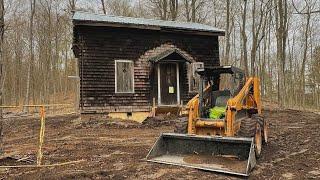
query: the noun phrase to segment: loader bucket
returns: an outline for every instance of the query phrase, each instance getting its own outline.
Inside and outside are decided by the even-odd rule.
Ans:
[[[162,133],[146,157],[147,161],[188,167],[217,172],[243,176],[248,176],[253,167],[255,166],[256,162],[254,147],[253,138],[225,137],[202,136],[170,133]]]

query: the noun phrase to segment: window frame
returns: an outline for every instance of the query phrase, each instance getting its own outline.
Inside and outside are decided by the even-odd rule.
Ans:
[[[119,59],[114,61],[115,63],[114,62],[115,74],[115,93],[118,94],[128,94],[135,93],[135,85],[134,70],[134,61],[132,60],[127,60]],[[133,66],[132,73],[132,91],[124,92],[118,92],[117,85],[117,65],[118,61],[120,63],[132,63],[132,68]]]
[[[192,89],[191,84],[193,79],[195,75],[195,65],[197,64],[201,64],[201,65],[204,69],[204,62],[192,62],[191,64],[190,62],[189,75],[189,92],[191,93],[195,93],[198,91],[193,89],[195,88]]]

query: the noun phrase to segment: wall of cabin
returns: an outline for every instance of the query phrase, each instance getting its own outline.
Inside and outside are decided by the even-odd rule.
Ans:
[[[158,51],[164,50],[171,47],[177,48],[196,61],[203,62],[206,67],[219,65],[219,55],[218,36],[213,36],[195,35],[172,32],[162,32],[147,30],[106,27],[84,26],[78,25],[74,27],[74,51],[79,62],[80,84],[80,107],[82,107],[82,112],[122,112],[149,111],[152,104],[152,98],[156,97],[157,83],[157,78],[154,72],[154,67],[147,59]],[[115,93],[115,60],[134,60],[134,93]],[[187,69],[187,65],[182,63],[179,68],[182,75],[180,80],[181,94],[181,99],[186,103],[194,94],[189,92]]]

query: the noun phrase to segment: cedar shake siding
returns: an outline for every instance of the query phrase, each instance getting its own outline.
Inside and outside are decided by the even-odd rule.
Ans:
[[[91,26],[78,24],[74,26],[74,41],[73,48],[75,55],[78,60],[80,80],[80,108],[82,113],[125,112],[150,111],[154,97],[158,102],[158,82],[157,63],[151,60],[171,49],[173,53],[163,58],[162,60],[168,62],[168,61],[186,59],[186,61],[178,62],[179,70],[180,102],[186,103],[196,94],[189,92],[189,84],[188,71],[189,61],[194,62],[203,62],[205,67],[215,66],[219,66],[219,51],[218,36],[200,35],[184,33],[156,31],[152,30],[101,26]],[[134,88],[132,93],[116,93],[115,84],[116,75],[115,60],[128,60],[133,62],[134,70]]]

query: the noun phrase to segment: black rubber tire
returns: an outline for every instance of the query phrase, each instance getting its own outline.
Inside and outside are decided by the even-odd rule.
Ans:
[[[242,120],[241,119],[241,123],[239,133],[238,131],[238,136],[245,137],[254,137],[255,135],[256,129],[256,125],[257,121],[255,119],[251,118],[246,118]]]
[[[180,121],[177,123],[176,123],[174,131],[175,133],[186,134],[187,134],[188,123],[188,119],[187,117],[184,117],[179,119]]]
[[[252,114],[251,118],[254,119],[256,119],[261,126],[263,125],[263,123],[264,119],[262,115],[256,114]]]
[[[252,117],[252,118],[257,120],[261,128],[263,141],[264,144],[267,143],[268,139],[268,126],[265,118],[261,115],[257,114],[253,114]]]
[[[260,143],[257,147],[256,135],[258,134],[260,135],[259,138],[260,141],[258,142],[261,142],[262,137],[261,135],[262,133],[261,126],[258,120],[254,116],[250,118],[246,118],[241,121],[240,129],[238,135],[242,137],[252,137],[254,138],[255,146],[255,152],[256,158],[259,158],[261,153],[261,148],[262,144]]]

